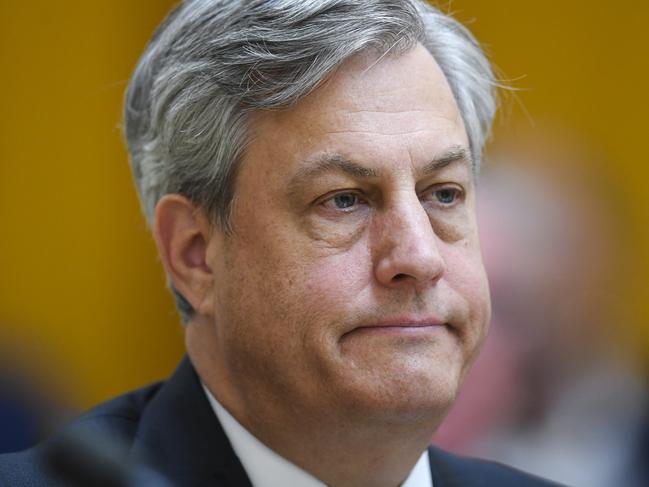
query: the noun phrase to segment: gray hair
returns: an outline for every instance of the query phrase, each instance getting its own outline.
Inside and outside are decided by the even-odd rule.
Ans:
[[[481,153],[496,110],[496,82],[489,62],[472,34],[457,21],[420,0],[188,0],[177,6],[157,30],[138,63],[127,90],[124,117],[125,131],[132,168],[147,219],[151,223],[157,202],[164,194],[179,193],[204,209],[226,231],[230,231],[230,216],[237,170],[248,141],[247,119],[253,111],[290,107],[313,91],[337,66],[361,51],[374,50],[379,54],[405,51],[419,42],[425,46],[435,59],[448,80],[467,130],[475,171],[479,169]],[[184,322],[194,313],[191,305],[171,286]]]

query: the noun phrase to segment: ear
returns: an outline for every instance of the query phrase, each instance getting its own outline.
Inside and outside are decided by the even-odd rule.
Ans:
[[[177,194],[167,194],[160,199],[156,207],[153,226],[154,238],[167,276],[176,289],[181,293],[199,314],[212,314],[213,308],[211,289],[214,281],[213,271],[209,265],[206,257],[211,239],[212,228],[203,210],[197,207],[186,198]]]

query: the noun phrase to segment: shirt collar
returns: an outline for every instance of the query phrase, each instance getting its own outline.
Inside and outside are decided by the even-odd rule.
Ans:
[[[288,485],[303,487],[326,487],[325,484],[310,474],[279,455],[262,443],[247,430],[219,403],[206,386],[202,384],[203,388],[211,406],[230,442],[235,453],[241,462],[253,486],[258,487],[284,487]],[[406,480],[401,487],[433,487],[428,453],[427,449],[421,456]]]

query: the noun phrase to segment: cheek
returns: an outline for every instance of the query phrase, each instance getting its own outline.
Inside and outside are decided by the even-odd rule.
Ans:
[[[371,278],[371,263],[367,248],[360,237],[348,246],[331,246],[294,231],[288,226],[276,227],[267,232],[258,232],[250,238],[244,238],[238,241],[231,256],[227,257],[230,294],[229,299],[238,301],[243,309],[250,308],[263,315],[266,323],[282,322],[282,330],[290,328],[300,335],[308,328],[305,324],[312,323],[316,326],[324,321],[342,321],[361,290],[367,286]],[[244,237],[244,231],[238,235]]]
[[[336,310],[350,309],[363,290],[371,284],[372,276],[370,254],[366,246],[358,244],[351,246],[343,251],[321,254],[316,257],[307,258],[301,272],[303,299],[313,309],[319,309],[330,313]]]
[[[463,318],[467,324],[467,331],[479,343],[486,333],[491,311],[489,289],[487,280],[477,239],[473,242],[467,241],[459,242],[455,245],[449,246],[445,254],[447,269],[446,281],[461,301],[466,314]]]

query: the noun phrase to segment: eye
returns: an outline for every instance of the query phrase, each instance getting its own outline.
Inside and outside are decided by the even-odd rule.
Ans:
[[[330,209],[342,211],[352,211],[361,203],[361,199],[356,193],[350,192],[342,192],[334,195],[326,200],[322,202],[322,205]]]
[[[460,188],[452,186],[444,186],[430,189],[423,199],[428,200],[435,204],[445,207],[452,207],[458,203],[462,198],[464,194]]]
[[[454,188],[444,188],[433,192],[438,202],[447,205],[454,203],[458,196],[458,191]]]

